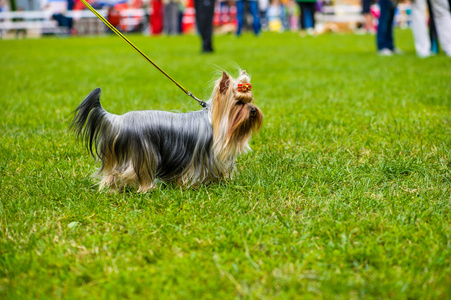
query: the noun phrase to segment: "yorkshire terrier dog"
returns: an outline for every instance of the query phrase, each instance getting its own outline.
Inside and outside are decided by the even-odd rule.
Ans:
[[[224,72],[214,86],[211,98],[202,110],[185,113],[175,113],[160,111],[134,111],[121,115],[110,114],[102,108],[99,100],[101,91],[99,88],[92,91],[76,110],[72,126],[77,136],[82,139],[91,155],[100,159],[101,166],[97,174],[101,179],[99,189],[106,187],[115,190],[121,190],[126,186],[136,186],[139,192],[145,192],[154,188],[156,179],[184,186],[190,186],[205,183],[205,184],[229,178],[238,155],[249,150],[248,142],[252,132],[256,132],[261,128],[263,117],[261,110],[252,103],[254,99],[251,90],[250,78],[243,70],[236,80]]]

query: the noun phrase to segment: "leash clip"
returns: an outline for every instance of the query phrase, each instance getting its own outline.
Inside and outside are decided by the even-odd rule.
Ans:
[[[194,96],[191,92],[190,93],[188,90],[186,94],[194,99],[204,108],[208,107],[207,106],[206,102],[203,101]]]

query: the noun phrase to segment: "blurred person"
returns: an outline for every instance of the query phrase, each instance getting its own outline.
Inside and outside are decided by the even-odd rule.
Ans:
[[[310,35],[314,35],[315,33],[315,18],[316,4],[316,0],[297,0],[297,2],[301,11],[300,16],[300,20],[301,36],[305,36],[305,32],[306,33]]]
[[[202,40],[202,53],[210,53],[214,52],[212,43],[213,25],[213,20],[215,4],[215,0],[194,0],[195,9],[196,13],[196,24]]]
[[[267,11],[268,25],[268,27],[269,31],[282,32],[283,30],[283,26],[282,19],[283,21],[284,8],[280,1],[281,0],[272,0]]]
[[[179,6],[180,4],[178,0],[163,0],[164,6],[164,26],[163,24],[164,33],[170,35],[175,35],[179,33]]]
[[[112,25],[117,29],[119,29],[119,26],[121,21],[121,17],[120,12],[116,10],[113,6],[109,6],[108,8],[107,17],[108,22]],[[110,30],[107,26],[107,33],[112,33],[111,28]]]
[[[237,19],[238,23],[237,32],[236,31],[237,36],[240,36],[244,25],[245,17],[245,5],[247,2],[249,10],[249,11],[253,18],[252,28],[255,35],[259,35],[261,28],[259,13],[258,5],[258,1],[256,0],[238,0],[236,1],[237,13]]]
[[[61,27],[66,28],[66,32],[64,32],[65,34],[70,35],[75,33],[73,30],[73,18],[69,17],[66,16],[64,12],[60,12],[52,15],[52,18],[57,22],[59,27]],[[67,11],[72,11],[74,6],[74,0],[67,0]]]
[[[430,57],[433,53],[431,47],[431,40],[428,33],[426,11],[426,0],[414,0],[412,3],[412,30],[415,42],[415,48],[418,57]],[[443,50],[448,57],[451,57],[451,20],[450,3],[446,0],[431,0],[431,14],[432,18],[435,23],[438,39],[439,42]]]
[[[372,0],[362,0],[362,14],[364,18],[364,31],[368,33],[373,34],[376,32],[373,26],[373,16],[371,12],[371,8]]]
[[[298,4],[297,6],[295,0],[284,0],[286,1],[285,5],[286,17],[286,21],[284,27],[289,30],[293,31],[297,31],[299,28],[298,26],[299,22],[299,18],[300,12]]]
[[[433,12],[430,0],[427,0],[429,15],[429,36],[431,43],[431,53],[434,54],[438,54],[439,52],[439,48],[438,37],[435,23],[433,15]]]
[[[219,0],[219,21],[218,23],[219,27],[217,32],[222,33],[235,33],[236,31],[236,10],[235,1],[231,0]]]
[[[163,5],[162,0],[152,0],[152,10],[153,12],[150,19],[152,34],[157,35],[162,33],[163,29]]]
[[[393,22],[397,4],[397,0],[379,0],[380,12],[379,22],[377,28],[376,40],[378,52],[379,55],[384,56],[390,56],[394,54],[399,54],[402,52],[394,46],[393,29]]]
[[[229,22],[230,16],[230,12],[229,1],[225,0],[218,0],[219,2],[219,26],[223,26]]]
[[[184,13],[186,6],[186,1],[182,0],[180,0],[179,6],[178,9],[178,26],[177,30],[178,34],[182,34],[183,32],[183,19]]]
[[[265,30],[268,28],[267,9],[268,11],[270,1],[268,0],[258,0],[258,4],[260,20],[260,30]]]

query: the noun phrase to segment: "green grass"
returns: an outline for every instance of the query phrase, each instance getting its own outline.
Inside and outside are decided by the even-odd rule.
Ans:
[[[99,192],[91,175],[98,166],[68,129],[73,111],[89,92],[98,86],[103,89],[102,104],[109,111],[115,113],[146,109],[189,111],[200,107],[117,37],[0,41],[0,299],[88,298],[130,299],[317,298],[387,298],[408,299],[451,298],[451,172],[451,60],[442,54],[428,59],[417,59],[410,31],[396,31],[396,42],[406,55],[380,58],[375,53],[373,36],[335,35],[301,38],[295,33],[253,35],[215,37],[216,54],[201,56],[198,37],[151,37],[131,36],[131,40],[167,72],[198,97],[206,99],[211,91],[211,82],[219,68],[226,68],[236,77],[236,64],[251,73],[254,95],[265,116],[263,129],[251,141],[252,152],[238,158],[236,176],[229,182],[196,189],[182,189],[162,186],[148,194]]]

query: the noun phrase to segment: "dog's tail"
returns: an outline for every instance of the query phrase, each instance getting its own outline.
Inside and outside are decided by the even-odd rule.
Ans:
[[[103,134],[107,128],[111,126],[111,124],[108,119],[108,115],[111,115],[103,109],[100,103],[100,99],[101,89],[96,87],[77,108],[74,112],[75,116],[70,127],[75,131],[77,137],[83,140],[88,150],[94,158],[95,156],[102,158],[103,153],[99,153],[99,145],[103,139]]]

